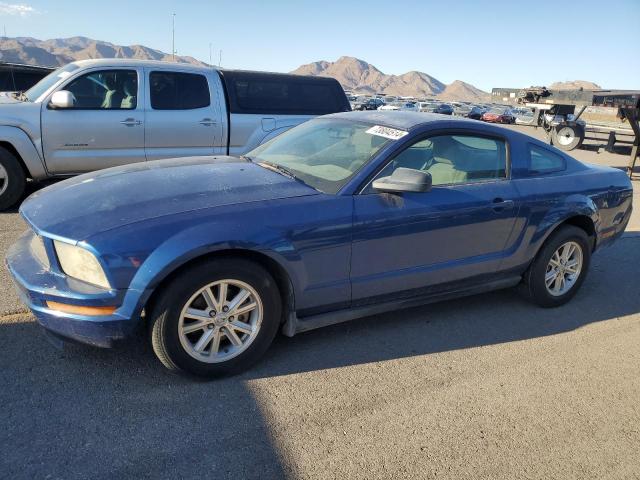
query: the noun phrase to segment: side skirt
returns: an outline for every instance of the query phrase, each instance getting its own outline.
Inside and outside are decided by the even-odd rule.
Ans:
[[[436,294],[425,295],[358,307],[299,318],[294,311],[289,313],[287,320],[282,329],[284,335],[291,337],[298,333],[348,321],[359,318],[378,314],[393,310],[410,308],[451,299],[463,297],[516,286],[521,280],[522,276],[518,275],[476,285],[472,287],[458,289]]]

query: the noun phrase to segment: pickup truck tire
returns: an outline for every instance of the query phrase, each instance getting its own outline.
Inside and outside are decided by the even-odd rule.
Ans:
[[[281,302],[278,287],[272,276],[259,264],[239,258],[208,259],[183,271],[158,293],[157,300],[151,308],[149,325],[152,347],[159,360],[170,370],[184,372],[201,377],[214,378],[239,373],[253,364],[262,356],[274,339],[281,322]]]
[[[570,225],[566,225],[553,232],[543,245],[525,274],[523,280],[524,293],[537,305],[547,308],[555,307],[565,304],[577,293],[585,278],[590,264],[592,241],[583,229]]]
[[[10,151],[3,147],[0,147],[0,211],[5,210],[15,205],[20,199],[24,192],[26,185],[26,176],[18,160]]]

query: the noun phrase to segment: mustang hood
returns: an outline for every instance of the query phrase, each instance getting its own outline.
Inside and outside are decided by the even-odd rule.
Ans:
[[[316,190],[297,181],[247,161],[232,157],[193,157],[188,158],[154,161],[113,168],[79,176],[53,185],[33,194],[22,204],[21,211],[24,218],[39,232],[78,241],[84,240],[90,236],[113,228],[155,217],[226,205],[319,194]]]

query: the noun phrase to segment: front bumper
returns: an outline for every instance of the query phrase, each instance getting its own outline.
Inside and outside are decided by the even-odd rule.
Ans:
[[[9,250],[6,257],[6,263],[22,300],[33,313],[43,327],[59,336],[99,347],[111,347],[117,341],[126,337],[132,333],[138,323],[123,305],[130,303],[132,292],[123,290],[107,290],[92,286],[45,268],[33,255],[29,246],[33,233],[28,230]],[[93,307],[118,306],[113,314],[94,316],[65,313],[47,307],[47,300],[64,304]]]

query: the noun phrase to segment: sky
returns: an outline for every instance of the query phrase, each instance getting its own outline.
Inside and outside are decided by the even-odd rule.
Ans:
[[[222,49],[222,67],[289,72],[303,64],[321,60],[334,61],[344,55],[363,59],[387,74],[400,74],[415,70],[425,72],[446,83],[460,79],[488,91],[494,87],[522,87],[576,79],[592,81],[605,88],[640,89],[640,0],[528,1],[418,0],[370,1],[298,0],[125,1],[63,0],[50,1],[28,0],[0,1],[0,27],[5,26],[8,37],[27,36],[43,39],[84,36],[121,45],[140,44],[167,52],[172,49],[172,14],[175,13],[175,44],[178,55],[189,55],[209,63],[211,46],[213,63],[217,64]]]

